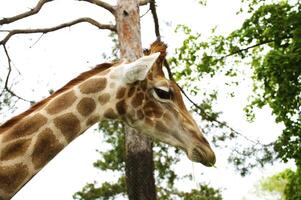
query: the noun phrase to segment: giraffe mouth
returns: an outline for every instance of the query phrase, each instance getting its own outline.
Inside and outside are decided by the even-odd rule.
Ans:
[[[202,148],[195,147],[188,156],[191,161],[196,162],[202,163],[204,165],[208,167],[210,167],[214,166],[215,162],[216,162],[216,158],[214,152],[209,148],[205,147],[201,149]]]

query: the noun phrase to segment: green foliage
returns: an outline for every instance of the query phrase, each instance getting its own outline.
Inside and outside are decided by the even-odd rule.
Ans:
[[[284,192],[285,200],[300,200],[301,198],[301,189],[300,191],[301,185],[301,166],[299,161],[297,164],[297,168],[296,172],[291,172],[293,173],[288,174],[287,179],[288,177],[288,181],[286,186],[284,190]]]
[[[98,168],[102,170],[123,171],[124,171],[125,167],[124,160],[124,139],[125,141],[124,132],[124,128],[122,124],[118,121],[104,121],[99,124],[99,131],[104,132],[104,142],[108,143],[112,145],[110,149],[104,152],[99,152],[102,158],[101,160],[97,160],[94,164],[94,167]]]
[[[79,200],[97,200],[95,199],[104,200],[114,200],[119,195],[124,196],[125,192],[126,192],[125,188],[126,188],[125,178],[123,175],[122,178],[121,176],[117,182],[118,183],[112,183],[114,184],[107,182],[103,183],[100,187],[95,187],[96,183],[92,184],[88,184],[81,190],[83,191],[78,192],[73,195],[73,198]]]
[[[268,193],[275,193],[279,195],[281,200],[285,200],[286,199],[284,193],[286,187],[289,181],[289,177],[294,176],[294,172],[290,169],[285,169],[285,170],[279,173],[269,177],[267,177],[261,180],[259,184],[259,189],[265,193],[259,195],[260,196],[265,196],[263,195],[267,192]]]
[[[4,82],[0,77],[0,86],[1,84],[0,91],[0,113],[5,116],[6,113],[12,112],[16,109],[15,105],[18,100],[19,99],[14,98],[4,87]]]
[[[258,196],[260,197],[264,197],[269,194],[277,194],[281,200],[297,200],[301,199],[301,181],[300,166],[297,166],[297,170],[295,171],[294,171],[290,169],[286,169],[283,171],[272,176],[262,179],[259,184],[259,192]]]
[[[200,187],[197,191],[197,189],[193,189],[191,192],[187,193],[182,192],[179,196],[182,197],[183,200],[222,200],[222,197],[220,193],[220,190],[217,190],[212,188],[207,185],[200,185]]]
[[[301,160],[301,65],[301,6],[299,1],[291,3],[287,1],[274,1],[269,5],[267,1],[255,0],[246,0],[245,2],[248,6],[248,12],[252,14],[243,24],[241,28],[232,32],[227,36],[215,35],[213,29],[211,38],[204,41],[199,33],[194,33],[189,27],[182,25],[178,27],[182,34],[186,35],[186,39],[183,42],[182,46],[177,49],[177,56],[170,60],[173,66],[183,65],[181,69],[173,68],[176,73],[176,78],[185,82],[215,78],[222,75],[226,77],[225,87],[230,86],[234,86],[240,83],[236,80],[244,76],[241,72],[242,65],[251,67],[253,74],[253,93],[250,98],[250,103],[245,108],[247,118],[251,121],[255,119],[254,109],[268,105],[272,110],[277,122],[285,125],[282,135],[272,144],[264,145],[254,142],[250,148],[243,148],[239,152],[236,148],[229,160],[234,163],[237,168],[241,170],[241,174],[244,175],[253,167],[273,161],[277,157],[285,161],[289,159]],[[215,128],[227,128],[225,123],[215,123],[219,121],[219,112],[213,110],[215,101],[219,96],[218,92],[213,99],[207,98],[206,107],[198,111],[211,128],[217,124],[222,125]],[[228,131],[227,133],[214,138],[215,143],[220,139],[223,141],[236,137],[231,136],[232,131]],[[208,97],[211,91],[204,92],[204,88],[198,87],[193,88],[194,91],[202,91],[205,98]],[[212,112],[217,114],[208,118],[206,114]],[[189,90],[191,87],[191,83],[189,84],[182,84]],[[230,96],[236,95],[232,92]],[[191,94],[196,94],[196,92],[191,92]],[[200,105],[205,104],[202,101]],[[277,154],[273,153],[275,150]]]

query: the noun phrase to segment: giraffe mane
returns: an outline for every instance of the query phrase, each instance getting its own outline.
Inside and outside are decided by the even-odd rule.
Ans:
[[[0,126],[0,134],[4,132],[9,128],[13,127],[16,124],[26,116],[30,114],[44,105],[52,99],[62,93],[79,83],[86,79],[111,67],[116,64],[116,62],[114,63],[103,63],[98,65],[94,68],[85,72],[82,73],[78,76],[70,81],[65,85],[61,88],[46,98],[42,100],[35,104],[27,110],[20,114],[12,118],[1,125]]]

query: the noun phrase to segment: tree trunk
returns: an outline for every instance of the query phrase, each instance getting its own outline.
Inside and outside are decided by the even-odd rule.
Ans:
[[[156,200],[156,193],[154,177],[153,173],[154,169],[152,146],[151,141],[143,135],[136,132],[136,130],[127,126],[125,132],[126,140],[125,138],[126,154],[126,181],[129,200]],[[140,22],[139,7],[138,0],[118,0],[116,11],[116,20],[117,30],[120,47],[121,57],[131,61],[135,60],[143,55],[141,41]]]

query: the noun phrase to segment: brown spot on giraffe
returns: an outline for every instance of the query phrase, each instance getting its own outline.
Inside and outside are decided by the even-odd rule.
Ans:
[[[34,150],[32,154],[32,162],[35,168],[35,169],[39,169],[48,163],[58,152],[62,150],[64,146],[60,144],[58,139],[53,135],[53,131],[51,129],[47,128],[46,129],[42,131],[39,135],[35,145],[34,146]]]
[[[138,109],[140,110],[136,111],[137,118],[140,120],[144,118],[144,114],[142,109]]]
[[[40,114],[36,114],[31,117],[25,118],[20,122],[14,126],[10,132],[5,136],[3,140],[4,142],[18,138],[33,134],[35,132],[47,122],[47,118]]]
[[[31,139],[23,139],[16,141],[5,146],[2,150],[1,154],[0,161],[9,160],[13,159],[19,156],[24,155],[24,154],[28,148],[31,142]]]
[[[99,92],[105,89],[107,84],[107,82],[106,78],[93,78],[84,82],[79,86],[80,90],[83,94],[89,94]]]
[[[116,108],[118,112],[120,115],[124,115],[126,112],[126,106],[127,106],[125,102],[125,100],[123,100],[119,101],[116,105]]]
[[[80,130],[80,122],[79,120],[74,114],[70,113],[66,113],[54,119],[54,123],[57,128],[60,129],[61,132],[64,136],[67,141],[70,142],[76,137]]]
[[[100,117],[95,115],[94,115],[90,117],[89,117],[87,121],[86,120],[86,125],[89,126],[91,126],[99,121],[100,121]]]
[[[140,86],[143,91],[144,89],[144,92],[147,88],[147,81],[142,81]]]
[[[149,117],[154,117],[159,118],[161,117],[163,113],[162,108],[155,103],[156,102],[150,101],[146,103],[143,109],[144,109],[145,116],[146,114]]]
[[[116,98],[119,99],[123,98],[125,94],[126,90],[126,88],[124,87],[120,87],[117,92],[116,94]]]
[[[16,190],[16,188],[18,188],[21,186],[28,175],[29,174],[28,169],[29,168],[25,165],[20,163],[18,164],[17,164],[9,166],[1,166],[0,164],[0,188],[5,192],[10,194],[15,192]]]
[[[102,105],[106,104],[110,99],[110,94],[108,93],[103,93],[105,94],[101,94],[98,98],[99,103]]]
[[[91,98],[85,97],[80,100],[80,101],[77,105],[77,109],[80,114],[84,116],[88,116],[95,110],[96,106],[95,101]]]
[[[104,117],[110,119],[116,119],[118,116],[112,108],[107,109],[104,113]]]
[[[136,94],[133,98],[131,102],[131,103],[133,107],[137,107],[141,105],[143,101],[144,97],[144,93],[140,92]]]
[[[55,114],[60,112],[66,109],[72,105],[75,102],[76,98],[75,93],[72,91],[63,94],[57,98],[46,107],[46,111],[50,114]]]
[[[129,98],[132,97],[133,94],[135,93],[136,87],[131,87],[129,90],[127,95]]]

